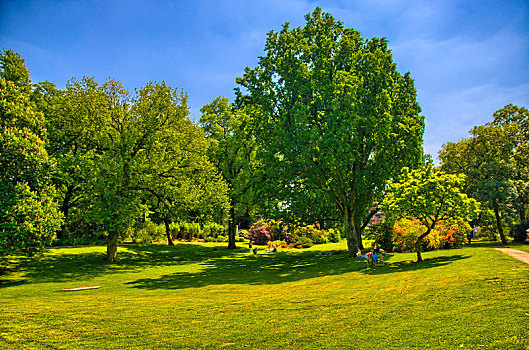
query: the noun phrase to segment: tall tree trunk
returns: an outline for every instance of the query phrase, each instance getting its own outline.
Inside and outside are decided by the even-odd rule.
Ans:
[[[163,218],[163,219],[165,226],[166,233],[168,241],[168,245],[171,246],[175,246],[174,242],[171,235],[170,228],[170,220],[166,217]]]
[[[117,247],[118,237],[119,235],[117,231],[113,230],[109,233],[109,234],[107,238],[107,256],[106,260],[110,262],[113,262],[117,260]]]
[[[494,210],[496,221],[498,232],[500,236],[502,244],[507,244],[506,238],[504,234],[503,229],[501,222],[501,218],[500,215],[499,210],[496,206],[494,209]]]
[[[347,239],[347,242],[349,257],[354,257],[360,249],[359,248],[358,238],[355,226],[354,217],[353,211],[346,206],[342,213],[342,219],[344,232]]]
[[[362,234],[364,230],[364,227],[356,227],[356,232],[358,245],[360,250],[364,249],[362,238]]]
[[[415,244],[415,248],[417,256],[417,262],[422,262],[423,260],[421,252],[421,244],[423,240],[427,235],[430,231],[430,228],[428,228],[427,233],[420,236],[418,238]]]
[[[60,231],[57,232],[57,238],[66,238],[66,224],[67,222],[70,205],[70,201],[72,196],[74,187],[73,185],[68,185],[67,188],[64,199],[61,206],[61,212],[62,212],[64,216],[64,220],[62,224],[61,225]]]
[[[525,209],[525,202],[523,197],[521,196],[520,195],[519,202],[519,211],[520,223],[522,223],[526,220]]]
[[[378,207],[375,207],[370,209],[361,222],[359,222],[356,226],[357,239],[358,241],[359,249],[364,249],[362,238],[362,234],[364,230],[368,225],[369,224],[371,219],[378,211]]]
[[[228,230],[228,239],[229,237],[228,249],[237,249],[235,242],[236,227],[235,222],[235,213],[234,204],[232,201],[230,209],[230,214]]]
[[[109,230],[109,234],[107,238],[107,260],[112,262],[117,260],[117,249],[119,234],[124,225],[118,225],[113,227]],[[123,181],[118,188],[117,193],[116,191],[117,197],[123,207],[125,205],[126,201],[125,195],[129,187],[130,181],[130,168],[128,162],[124,162],[122,167],[123,177]],[[119,218],[117,213],[113,215],[112,223],[122,222],[122,218]]]

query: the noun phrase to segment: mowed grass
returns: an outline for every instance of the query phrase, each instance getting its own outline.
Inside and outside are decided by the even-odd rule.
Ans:
[[[244,248],[229,252],[220,244],[181,243],[174,247],[155,245],[132,245],[119,247],[120,263],[103,262],[104,247],[50,249],[40,258],[16,258],[11,270],[3,276],[0,285],[0,349],[71,349],[84,348],[115,349],[137,348],[152,349],[282,349],[430,349],[529,349],[529,266],[489,247],[475,247],[424,253],[425,262],[414,264],[415,254],[388,254],[385,267],[366,268],[364,260],[347,258],[346,253],[315,258],[320,251],[345,250],[345,243],[316,246],[308,250],[287,250],[274,253],[261,251],[255,257]],[[100,289],[72,292],[60,292],[64,288],[100,284]]]

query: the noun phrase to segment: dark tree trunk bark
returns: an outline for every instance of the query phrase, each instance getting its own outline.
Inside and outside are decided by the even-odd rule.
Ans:
[[[114,262],[112,261],[117,261],[117,253],[118,239],[123,225],[117,225],[117,227],[115,226],[110,230],[107,239],[107,261]],[[129,187],[130,181],[130,168],[128,162],[125,162],[122,167],[123,177],[123,182],[119,187],[116,193],[118,198],[121,202],[123,206],[126,200],[125,195]],[[120,221],[118,215],[118,214],[113,214],[113,223]]]
[[[364,227],[357,227],[356,230],[357,240],[359,249],[361,250],[364,249],[362,238],[362,234],[364,230]]]
[[[70,202],[73,192],[74,186],[70,185],[71,186],[67,186],[67,191],[66,191],[64,199],[61,206],[61,212],[62,212],[64,216],[64,220],[61,226],[60,231],[57,232],[57,238],[66,238],[66,225],[70,206]]]
[[[422,262],[423,260],[421,252],[421,244],[425,237],[434,229],[436,222],[434,221],[433,225],[430,227],[428,227],[426,232],[419,236],[415,244],[415,247],[417,255],[417,262]]]
[[[165,227],[168,243],[169,246],[175,246],[170,230],[170,220],[166,217],[163,219]]]
[[[107,238],[107,256],[106,260],[110,262],[113,262],[117,260],[117,248],[118,236],[119,236],[118,232],[114,231],[113,232],[109,232],[109,234]]]
[[[523,199],[524,198],[521,198],[520,203],[519,211],[520,223],[522,223],[526,220],[525,209],[525,203]]]
[[[361,224],[356,226],[357,239],[358,241],[359,249],[364,249],[362,238],[362,234],[364,230],[368,225],[372,217],[378,212],[378,208],[376,206],[375,208],[371,208],[367,215],[365,216],[363,221]]]
[[[342,219],[344,231],[347,241],[348,251],[349,257],[354,257],[360,251],[359,246],[358,238],[355,226],[354,218],[354,214],[351,209],[346,207],[342,213]]]
[[[503,228],[501,222],[501,217],[498,208],[494,208],[494,210],[496,221],[498,232],[500,236],[501,241],[503,245],[507,244],[506,238],[504,232],[503,233]]]
[[[230,214],[228,230],[228,236],[229,240],[228,245],[228,249],[237,249],[235,242],[236,227],[235,222],[235,211],[233,203],[232,204],[230,210]]]

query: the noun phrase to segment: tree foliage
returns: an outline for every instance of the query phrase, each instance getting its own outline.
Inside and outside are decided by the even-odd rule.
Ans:
[[[318,8],[307,16],[305,26],[292,29],[286,23],[280,32],[270,31],[265,47],[266,55],[259,58],[259,65],[253,69],[246,68],[244,76],[239,79],[238,103],[257,106],[259,111],[254,114],[257,126],[256,134],[268,169],[273,173],[267,177],[275,181],[275,191],[286,211],[300,206],[312,213],[316,211],[341,220],[348,240],[349,254],[356,254],[361,241],[358,236],[374,202],[384,190],[385,183],[406,165],[415,166],[422,155],[423,116],[419,116],[420,108],[416,101],[416,91],[409,73],[401,75],[397,70],[385,38],[363,39],[358,31],[345,27],[331,16]]]
[[[5,49],[0,52],[0,78],[10,81],[14,83],[19,86],[23,86],[28,88],[31,81],[29,72],[25,64],[25,60],[17,53],[9,49]]]
[[[72,143],[62,150],[65,162],[71,161],[79,166],[78,177],[86,184],[77,186],[90,194],[91,205],[89,214],[93,221],[99,222],[108,233],[107,260],[116,260],[118,239],[136,219],[147,216],[154,211],[158,218],[166,223],[167,232],[171,221],[183,218],[198,219],[201,215],[222,217],[226,207],[226,188],[207,159],[206,154],[207,144],[203,133],[188,119],[187,96],[169,87],[164,83],[150,83],[132,95],[118,81],[110,80],[100,85],[90,78],[85,78],[81,81],[71,80],[64,101],[64,112],[57,121],[67,127]],[[88,169],[82,168],[87,163]],[[73,178],[68,183],[76,182]]]
[[[383,209],[387,214],[394,215],[398,217],[417,218],[426,229],[416,240],[415,245],[418,261],[422,261],[421,251],[420,247],[423,239],[428,236],[440,221],[451,220],[458,220],[469,221],[476,218],[478,214],[478,202],[462,192],[465,179],[464,175],[447,174],[438,170],[434,170],[431,165],[426,165],[424,169],[411,170],[404,167],[402,174],[392,183],[383,203]]]
[[[36,111],[25,89],[10,81],[0,78],[0,167],[1,171],[0,182],[0,255],[5,255],[19,251],[28,254],[32,254],[49,242],[61,222],[61,217],[57,209],[57,205],[54,199],[54,189],[51,185],[51,170],[54,164],[52,159],[48,155],[44,146],[44,142],[35,131],[42,132],[43,122],[42,115]]]
[[[200,124],[210,142],[208,153],[209,157],[218,169],[224,181],[229,185],[230,215],[228,232],[229,238],[228,248],[235,249],[235,234],[238,218],[247,216],[252,206],[252,178],[254,172],[256,149],[256,144],[250,129],[250,118],[245,111],[238,110],[224,97],[218,97],[211,103],[206,105],[201,109],[202,115],[200,119]]]
[[[528,161],[528,113],[526,109],[511,105],[507,105],[494,113],[494,120],[484,125],[476,126],[470,131],[471,137],[455,143],[447,143],[439,153],[442,169],[451,173],[462,173],[466,175],[466,182],[465,189],[466,193],[484,203],[493,210],[497,229],[503,244],[507,243],[503,228],[503,223],[515,210],[519,215],[519,221],[523,222],[525,218],[525,207],[528,203],[529,197],[529,175],[527,169]]]

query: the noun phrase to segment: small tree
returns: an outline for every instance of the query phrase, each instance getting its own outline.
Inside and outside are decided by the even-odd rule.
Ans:
[[[427,230],[418,237],[415,243],[415,247],[418,262],[423,261],[420,249],[422,240],[429,235],[438,223],[443,220],[458,219],[469,221],[477,217],[479,211],[477,201],[468,197],[462,191],[465,179],[464,175],[452,175],[433,169],[431,165],[426,165],[423,169],[413,170],[404,167],[401,175],[396,181],[392,183],[383,203],[384,210],[389,214],[404,217],[417,218]]]
[[[249,209],[252,199],[251,177],[253,172],[253,164],[255,159],[256,145],[249,128],[250,118],[243,110],[238,110],[224,97],[218,97],[211,103],[206,105],[201,109],[202,115],[200,123],[210,141],[208,152],[209,158],[216,166],[223,179],[229,186],[229,192],[230,208],[228,234],[229,238],[228,249],[236,249],[235,239],[237,220],[237,215]]]

